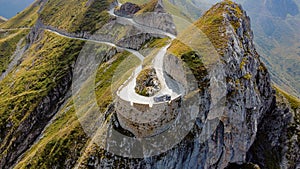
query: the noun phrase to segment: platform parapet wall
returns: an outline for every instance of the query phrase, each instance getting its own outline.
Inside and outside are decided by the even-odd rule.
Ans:
[[[139,104],[133,103],[133,106],[130,102],[120,99],[122,98],[117,98],[115,107],[116,109],[118,121],[123,128],[133,133],[137,137],[147,137],[155,135],[160,133],[168,129],[172,123],[176,118],[181,110],[182,101],[180,96],[169,102],[165,102],[154,104],[150,108],[149,104]]]

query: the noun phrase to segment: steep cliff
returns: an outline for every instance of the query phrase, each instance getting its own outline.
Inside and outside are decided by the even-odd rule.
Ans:
[[[299,78],[300,78],[298,69],[299,65],[299,33],[298,28],[300,25],[299,19],[300,15],[299,11],[300,5],[299,1],[295,0],[255,0],[251,1],[243,0],[234,0],[234,2],[242,4],[243,7],[251,18],[252,28],[255,35],[254,40],[256,44],[256,50],[260,53],[262,61],[265,63],[271,75],[272,81],[289,93],[299,98],[300,92]],[[191,3],[205,11],[209,9],[213,4],[221,0],[194,0],[185,4]],[[191,15],[196,14],[193,10],[188,10],[187,13]],[[179,1],[183,2],[183,0],[172,0],[175,4]]]

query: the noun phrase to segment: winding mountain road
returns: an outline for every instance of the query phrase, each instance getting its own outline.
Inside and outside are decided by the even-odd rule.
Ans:
[[[151,106],[154,104],[156,104],[153,99],[156,96],[166,94],[170,95],[173,100],[182,94],[178,93],[172,91],[167,84],[174,82],[167,82],[164,76],[163,67],[163,59],[167,51],[167,50],[171,43],[161,49],[156,56],[153,61],[153,65],[156,71],[159,80],[161,84],[161,89],[155,96],[151,97],[145,97],[140,95],[135,92],[136,80],[137,77],[142,70],[142,64],[137,67],[132,76],[128,79],[128,83],[117,92],[118,96],[122,99],[131,102],[131,103],[148,104]],[[101,40],[94,40],[85,38],[81,38],[68,35],[59,32],[50,28],[44,28],[44,30],[51,32],[59,36],[71,39],[81,40],[95,43],[108,45],[119,49],[128,51],[137,57],[143,62],[144,58],[142,54],[135,50],[130,49],[119,46],[113,43]],[[139,24],[132,19],[115,15],[114,12],[114,8],[108,11],[110,15],[111,15],[122,21],[132,25],[148,33],[158,34],[162,35],[167,36],[173,40],[177,37],[169,33],[156,28],[154,28]],[[25,29],[27,30],[32,28],[14,28],[12,29],[0,29],[0,31],[7,31]],[[8,74],[7,71],[4,76]],[[15,66],[14,64],[9,66]]]
[[[133,20],[135,19],[124,17],[119,16],[114,13],[114,8],[113,8],[109,10],[109,14],[112,16],[117,17],[115,18],[119,19],[119,22],[129,24],[134,26],[142,30],[143,30],[148,33],[164,35],[172,39],[172,40],[176,38],[176,36],[170,33],[160,30],[160,29],[147,26],[141,24],[136,22],[136,21]],[[120,2],[119,5],[121,5]]]
[[[171,44],[170,42],[169,44],[164,47],[160,50],[156,56],[153,61],[153,66],[156,71],[157,77],[161,84],[161,90],[155,95],[151,97],[147,97],[140,95],[135,92],[136,80],[137,77],[142,70],[142,66],[140,65],[135,71],[133,75],[128,83],[125,87],[120,88],[120,91],[117,92],[118,96],[122,99],[131,102],[131,104],[135,103],[142,104],[149,104],[151,108],[153,104],[157,104],[154,101],[154,97],[167,94],[171,96],[171,100],[175,99],[181,95],[180,93],[173,92],[173,90],[169,88],[169,87],[164,76],[163,65],[163,61],[164,57],[167,52],[167,50]],[[117,18],[135,26],[140,29],[144,30],[146,32],[155,34],[159,34],[167,36],[173,40],[177,37],[176,36],[169,33],[156,28],[154,28],[140,24],[136,22],[131,18],[121,17],[115,14],[114,12],[114,8],[113,7],[110,11],[109,9],[109,14]],[[119,3],[118,3],[120,8],[121,4]],[[174,82],[170,81],[169,84]]]

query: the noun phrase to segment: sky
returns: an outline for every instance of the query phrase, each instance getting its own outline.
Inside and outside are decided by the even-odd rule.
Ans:
[[[23,10],[33,2],[35,1],[33,0],[0,0],[0,16],[2,16],[6,18],[10,18],[16,15],[17,13],[22,11]]]

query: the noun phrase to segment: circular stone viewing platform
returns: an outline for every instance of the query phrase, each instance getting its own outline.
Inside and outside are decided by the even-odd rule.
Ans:
[[[135,71],[138,72],[130,82],[118,92],[117,97],[115,101],[115,108],[118,120],[122,128],[123,128],[131,132],[137,137],[141,138],[154,136],[163,132],[169,129],[176,119],[182,110],[183,101],[182,99],[185,94],[185,89],[190,86],[187,81],[188,79],[186,75],[183,67],[183,63],[177,58],[173,56],[166,55],[160,63],[169,63],[163,65],[161,69],[156,69],[159,78],[158,78],[161,83],[161,90],[153,96],[144,96],[137,94],[134,89],[136,85],[136,80],[138,76],[141,71]]]

